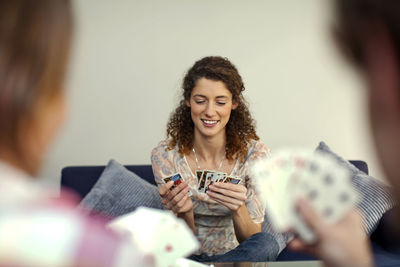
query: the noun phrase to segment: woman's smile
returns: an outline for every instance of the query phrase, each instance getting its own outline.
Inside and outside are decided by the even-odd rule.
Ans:
[[[202,120],[204,126],[207,127],[211,127],[209,128],[216,126],[218,122],[219,123],[221,121],[217,120],[211,120],[201,119],[201,122]]]

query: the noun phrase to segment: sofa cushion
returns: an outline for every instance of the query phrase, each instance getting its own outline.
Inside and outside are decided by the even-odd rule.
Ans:
[[[161,199],[158,193],[158,188],[154,185],[149,183],[114,160],[110,160],[96,183],[90,191],[80,203],[80,207],[90,211],[98,212],[111,217],[119,216],[130,212],[141,206],[144,206],[152,208],[162,209]]]
[[[361,171],[349,162],[332,151],[324,142],[320,142],[320,143],[316,150],[325,153],[333,155],[339,163],[351,171],[352,175],[352,183],[355,189],[360,194],[360,201],[358,204],[358,208],[362,213],[364,221],[364,228],[369,235],[376,227],[380,219],[385,212],[393,207],[395,203],[390,187],[382,182],[368,175]]]

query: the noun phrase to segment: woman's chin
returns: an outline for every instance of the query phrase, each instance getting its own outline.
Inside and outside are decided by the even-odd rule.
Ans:
[[[208,138],[214,137],[219,135],[221,131],[220,129],[214,128],[216,129],[212,128],[213,129],[206,128],[208,129],[203,129],[199,131],[200,135]]]

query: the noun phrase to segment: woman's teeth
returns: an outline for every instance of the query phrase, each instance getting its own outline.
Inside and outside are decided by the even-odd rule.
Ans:
[[[215,120],[202,120],[204,123],[209,124],[215,124],[219,121]]]

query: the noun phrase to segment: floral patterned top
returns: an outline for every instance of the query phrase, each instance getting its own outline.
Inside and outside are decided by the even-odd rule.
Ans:
[[[191,170],[185,156],[181,157],[176,146],[173,150],[168,150],[167,141],[160,141],[158,146],[153,149],[151,158],[153,171],[156,182],[159,185],[163,183],[161,179],[176,173],[180,173],[191,189],[194,213],[195,225],[197,232],[197,237],[201,245],[200,250],[196,253],[212,255],[225,253],[235,248],[238,244],[235,234],[230,210],[222,205],[209,198],[207,194],[199,192],[197,188],[198,180],[196,176]],[[261,158],[269,155],[269,150],[266,145],[259,141],[252,141],[251,146],[243,163],[237,160],[230,175],[242,178],[247,189],[247,199],[245,203],[251,218],[255,223],[259,223],[263,222],[265,211],[265,206],[260,197],[255,190],[255,185],[253,180],[250,176],[249,164]]]

